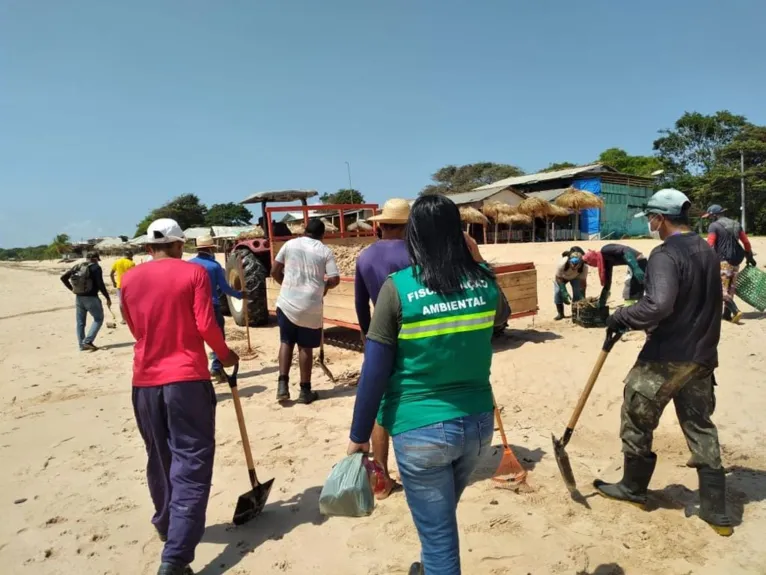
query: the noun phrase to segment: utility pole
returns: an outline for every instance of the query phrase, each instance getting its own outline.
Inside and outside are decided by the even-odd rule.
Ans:
[[[347,167],[348,181],[348,183],[349,189],[353,189],[351,177],[351,173],[350,164],[347,160],[345,163]]]
[[[741,226],[743,231],[746,231],[746,223],[745,200],[745,190],[744,167],[744,154],[743,150],[740,150],[740,160],[741,190]]]

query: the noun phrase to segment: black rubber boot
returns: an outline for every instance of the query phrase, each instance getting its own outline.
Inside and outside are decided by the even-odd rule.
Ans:
[[[726,481],[724,469],[713,469],[709,467],[702,467],[697,470],[699,479],[700,507],[699,515],[701,519],[708,523],[719,535],[727,537],[733,534],[733,523],[726,513]]]
[[[311,387],[311,383],[300,383],[300,393],[296,403],[309,404],[313,402],[318,399],[318,394],[316,391],[312,391]]]
[[[618,483],[609,484],[598,479],[594,481],[594,486],[601,495],[610,498],[631,503],[643,508],[647,501],[647,489],[656,465],[656,454],[652,453],[649,457],[644,457],[629,455],[624,455],[624,470],[622,480]]]
[[[278,388],[276,397],[278,401],[286,401],[290,399],[289,382],[289,376],[282,376],[280,375],[278,379]]]
[[[424,572],[422,564],[420,562],[416,562],[411,565],[408,575],[424,575]]]
[[[159,568],[157,575],[194,575],[193,571],[188,565],[183,567],[168,563],[162,563]]]
[[[556,308],[558,313],[554,320],[558,321],[563,319],[565,318],[564,311],[564,305],[562,304],[556,304]]]

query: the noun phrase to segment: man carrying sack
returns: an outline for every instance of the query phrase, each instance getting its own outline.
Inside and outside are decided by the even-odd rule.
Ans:
[[[237,299],[242,299],[242,292],[232,288],[226,280],[224,269],[215,259],[216,246],[213,236],[206,235],[196,238],[197,256],[188,261],[202,266],[206,270],[211,285],[212,303],[216,321],[225,339],[225,320],[221,307],[220,298],[228,295]],[[213,351],[210,370],[211,377],[218,383],[226,383],[227,379],[223,372],[221,362]]]
[[[723,319],[734,323],[738,323],[742,315],[734,301],[737,278],[742,261],[746,260],[748,266],[756,266],[749,239],[738,222],[724,216],[725,210],[719,205],[708,206],[707,212],[701,217],[711,221],[708,231],[707,243],[714,249],[720,260],[721,272],[721,281],[723,296]]]
[[[132,401],[137,424],[147,450],[147,481],[155,512],[152,522],[165,544],[158,575],[193,575],[190,566],[205,528],[206,509],[210,492],[215,448],[215,394],[207,367],[206,342],[228,368],[238,362],[238,354],[228,349],[213,312],[211,288],[207,273],[202,267],[182,260],[184,239],[183,233],[175,220],[163,218],[155,221],[148,228],[148,246],[154,260],[136,268],[124,276],[121,288],[123,316],[136,340],[134,351]]]
[[[621,414],[621,434],[624,456],[623,479],[612,484],[597,480],[593,484],[601,495],[643,506],[647,500],[647,489],[656,465],[656,455],[652,450],[653,433],[667,404],[673,399],[677,416],[692,456],[688,464],[698,470],[700,502],[699,516],[724,537],[733,533],[731,519],[726,515],[725,472],[722,468],[717,430],[711,419],[715,406],[714,371],[718,364],[717,350],[721,325],[721,310],[720,268],[717,256],[705,241],[689,229],[689,199],[675,189],[664,189],[653,195],[645,211],[637,216],[647,216],[650,233],[658,233],[663,243],[652,251],[647,266],[645,296],[632,306],[619,309],[607,319],[608,329],[618,333],[627,330],[645,330],[647,338],[636,363],[625,379],[624,399]]]

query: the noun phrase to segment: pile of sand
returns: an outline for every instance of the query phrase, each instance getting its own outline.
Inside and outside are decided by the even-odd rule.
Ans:
[[[346,246],[332,245],[329,246],[335,255],[336,262],[340,272],[341,276],[355,276],[356,261],[363,249],[367,247],[368,244]]]

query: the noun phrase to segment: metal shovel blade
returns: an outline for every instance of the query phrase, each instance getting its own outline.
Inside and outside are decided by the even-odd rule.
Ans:
[[[241,525],[257,517],[262,511],[266,503],[275,479],[271,479],[256,486],[250,491],[240,496],[237,502],[234,514],[233,521],[234,525]]]
[[[576,482],[568,455],[565,450],[565,446],[562,441],[558,440],[552,434],[552,440],[555,458],[560,472],[570,493],[572,493],[577,490]]]

